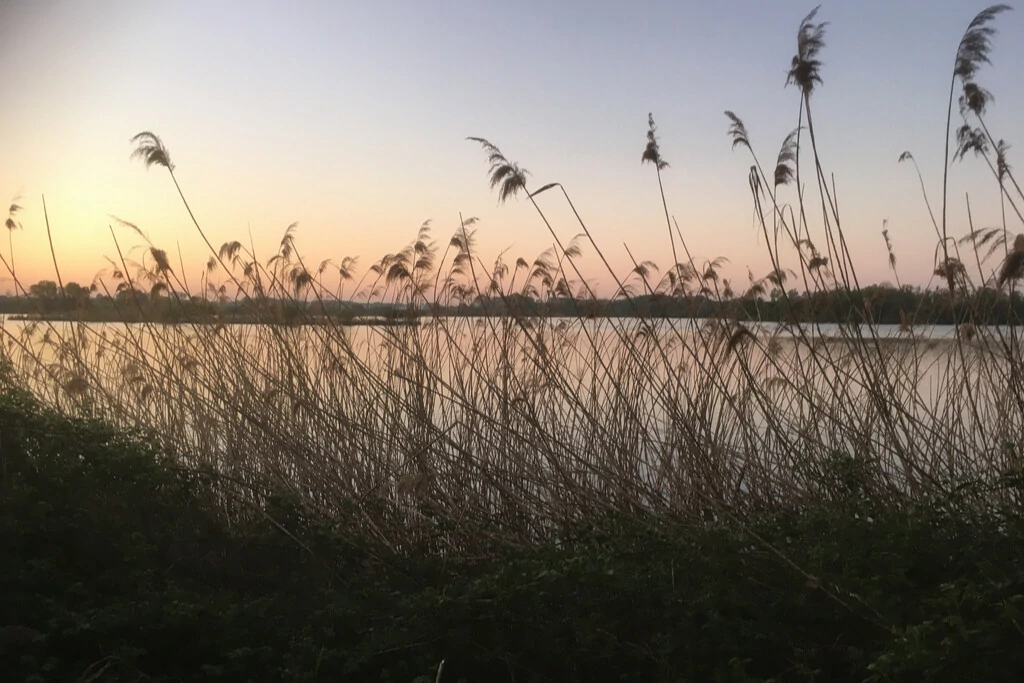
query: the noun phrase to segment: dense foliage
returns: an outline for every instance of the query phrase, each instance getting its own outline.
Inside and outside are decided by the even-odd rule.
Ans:
[[[119,434],[101,424],[58,416],[19,392],[6,392],[0,402],[0,665],[7,680],[54,681],[433,680],[443,658],[442,681],[520,681],[1017,680],[1024,667],[1024,527],[1018,510],[994,510],[978,503],[986,491],[962,483],[955,498],[905,506],[878,503],[859,486],[859,468],[847,460],[832,464],[834,507],[768,513],[750,528],[723,513],[695,522],[616,517],[566,532],[560,547],[498,547],[485,557],[456,559],[414,550],[398,555],[348,537],[343,520],[316,519],[282,496],[244,494],[210,475],[179,469],[150,439]],[[1021,477],[1008,475],[995,484],[1019,492]]]

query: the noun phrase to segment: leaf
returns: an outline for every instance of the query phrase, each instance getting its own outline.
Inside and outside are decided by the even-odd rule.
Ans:
[[[554,187],[558,186],[558,182],[552,182],[554,183],[549,183],[536,190],[528,195],[531,199],[542,193]]]

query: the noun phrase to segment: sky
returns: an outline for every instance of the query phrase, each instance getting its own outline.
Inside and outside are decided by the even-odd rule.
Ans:
[[[722,274],[745,286],[748,267],[759,277],[772,268],[755,222],[748,183],[749,152],[731,149],[724,110],[733,110],[745,121],[757,156],[770,167],[786,134],[797,125],[799,92],[784,85],[801,19],[814,7],[809,2],[745,0],[640,2],[322,1],[5,0],[0,6],[0,201],[20,195],[22,229],[12,233],[16,273],[25,285],[54,275],[42,205],[43,195],[62,278],[87,283],[140,240],[110,216],[136,223],[194,284],[209,255],[165,170],[130,161],[132,135],[146,129],[161,136],[170,153],[181,189],[213,244],[251,239],[261,257],[270,256],[288,225],[298,222],[298,248],[309,262],[359,255],[363,267],[408,243],[427,219],[442,246],[460,226],[460,215],[478,217],[478,248],[487,263],[507,248],[505,260],[532,259],[553,243],[543,222],[525,198],[500,205],[488,186],[486,158],[466,136],[485,136],[530,172],[532,186],[561,181],[614,268],[625,274],[633,257],[668,267],[672,256],[654,168],[641,164],[649,111],[657,122],[662,154],[672,165],[662,173],[667,203],[695,259],[729,258]],[[944,129],[952,63],[961,35],[972,17],[989,3],[963,0],[862,0],[824,3],[817,18],[828,22],[822,80],[811,101],[822,162],[835,179],[843,225],[862,282],[893,282],[880,229],[887,219],[901,282],[926,286],[934,266],[936,239],[914,169],[896,161],[905,149],[915,154],[933,205],[941,198]],[[1012,143],[1024,137],[1024,92],[1019,87],[1024,67],[1024,11],[1001,15],[991,65],[978,78],[996,97],[986,121],[995,136]],[[967,198],[975,228],[1001,225],[999,190],[983,160],[970,158],[950,170],[949,232],[959,237],[968,231]],[[549,192],[538,201],[563,241],[580,232],[563,199]],[[603,295],[612,293],[612,281],[591,249],[584,249],[580,268]],[[9,273],[0,272],[0,291],[12,289]],[[1015,218],[1007,228],[1024,232]]]

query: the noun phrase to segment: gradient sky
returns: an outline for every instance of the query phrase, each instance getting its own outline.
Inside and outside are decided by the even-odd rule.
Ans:
[[[298,246],[310,261],[360,254],[362,266],[410,241],[421,222],[431,218],[442,245],[459,225],[459,212],[479,217],[479,245],[488,261],[502,249],[531,260],[552,242],[536,214],[523,199],[500,207],[487,185],[485,156],[464,137],[483,135],[532,172],[533,186],[561,180],[615,266],[628,269],[625,242],[637,257],[668,266],[670,254],[654,170],[640,164],[648,112],[654,112],[669,169],[663,174],[669,206],[697,257],[729,256],[726,275],[745,285],[748,265],[760,276],[771,268],[752,216],[745,151],[731,151],[723,109],[743,117],[762,162],[772,164],[783,137],[797,124],[798,91],[783,87],[799,23],[815,1],[520,2],[516,3],[403,1],[275,2],[89,0],[14,0],[0,4],[0,202],[20,194],[26,207],[13,241],[19,278],[28,283],[53,275],[39,196],[45,194],[63,279],[89,282],[116,253],[108,213],[137,224],[172,255],[180,247],[191,283],[208,257],[165,171],[129,161],[131,135],[146,129],[161,135],[171,154],[182,189],[214,244],[252,235],[258,250],[269,256],[287,225],[299,222]],[[879,230],[888,217],[902,282],[925,284],[933,267],[934,235],[913,168],[896,160],[904,149],[915,153],[933,202],[939,199],[948,80],[957,44],[970,19],[989,3],[958,0],[825,2],[818,17],[829,22],[822,85],[811,100],[825,169],[835,174],[844,226],[863,281],[893,281]],[[1019,143],[1024,133],[1024,11],[1002,15],[992,61],[978,78],[997,98],[987,121],[995,136]],[[966,233],[965,192],[970,195],[975,227],[1000,224],[998,189],[982,160],[970,159],[951,170],[950,232]],[[540,200],[566,240],[579,231],[559,199],[551,193]],[[609,293],[611,281],[588,249],[582,269]],[[126,249],[139,239],[114,226]]]

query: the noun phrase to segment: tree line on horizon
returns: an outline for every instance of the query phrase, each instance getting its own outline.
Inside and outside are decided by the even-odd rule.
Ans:
[[[946,289],[929,289],[911,285],[892,286],[886,283],[866,286],[857,291],[836,290],[809,292],[777,287],[749,291],[740,296],[713,298],[702,294],[680,297],[656,293],[606,299],[571,296],[533,297],[521,294],[477,298],[444,305],[437,303],[330,301],[270,298],[233,300],[223,296],[213,298],[163,291],[147,292],[125,287],[112,294],[97,293],[95,288],[68,281],[62,287],[52,280],[42,280],[28,287],[24,295],[0,295],[0,314],[39,319],[71,319],[89,321],[151,320],[161,322],[226,322],[252,320],[271,322],[296,322],[318,315],[344,320],[362,316],[407,319],[421,315],[563,317],[730,318],[748,322],[869,323],[910,327],[916,324],[1002,324],[1024,317],[1024,296],[987,287],[958,293],[953,298]]]

